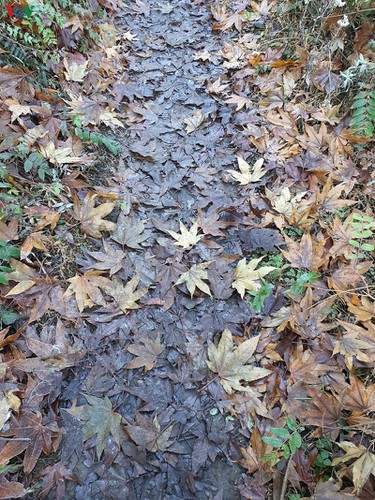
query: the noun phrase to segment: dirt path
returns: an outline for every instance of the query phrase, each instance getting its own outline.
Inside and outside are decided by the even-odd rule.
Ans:
[[[110,396],[114,408],[132,425],[137,426],[137,437],[123,442],[119,454],[115,445],[106,448],[103,459],[98,464],[94,449],[83,448],[76,428],[77,422],[64,412],[64,425],[68,431],[63,443],[62,460],[72,468],[82,483],[76,487],[70,486],[70,497],[80,500],[109,498],[118,499],[240,499],[237,486],[243,471],[233,462],[240,457],[238,448],[241,443],[238,427],[229,413],[221,413],[228,398],[216,380],[211,384],[205,361],[207,342],[229,325],[233,333],[240,335],[251,320],[250,308],[231,288],[233,271],[228,265],[243,254],[235,223],[240,216],[237,188],[222,182],[220,175],[235,164],[234,150],[231,146],[231,109],[219,103],[206,92],[206,84],[219,78],[221,71],[217,54],[224,36],[212,34],[209,5],[177,0],[169,3],[150,0],[150,12],[138,13],[128,7],[120,21],[122,28],[136,36],[122,83],[117,88],[129,101],[124,111],[128,128],[118,137],[124,146],[124,155],[114,182],[128,201],[125,211],[134,226],[139,221],[145,221],[147,239],[136,249],[127,253],[126,263],[118,274],[125,282],[137,271],[141,276],[141,283],[149,288],[146,306],[125,316],[98,314],[92,330],[81,330],[90,351],[90,360],[80,377],[69,384],[62,396],[67,402],[82,393],[98,397]],[[133,357],[124,347],[148,338],[155,339],[158,333],[165,350],[159,355],[156,367],[145,374],[140,370],[124,369]],[[193,265],[211,261],[208,283],[213,297],[200,293],[191,298],[184,285],[173,287],[179,275]],[[192,250],[184,251],[175,245],[167,230],[178,230],[180,220],[189,228],[196,221],[199,212],[206,235]],[[198,112],[206,118],[198,129],[188,134],[184,120]],[[151,450],[148,441],[159,425],[162,432],[155,451]],[[211,61],[195,59],[207,50]]]

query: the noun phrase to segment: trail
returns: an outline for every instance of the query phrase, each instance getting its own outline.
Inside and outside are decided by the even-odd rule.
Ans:
[[[227,412],[220,412],[227,397],[216,378],[211,384],[205,361],[207,344],[228,325],[234,334],[242,335],[243,328],[251,322],[250,307],[232,290],[233,270],[229,268],[234,255],[243,255],[235,224],[239,216],[237,189],[222,181],[221,175],[235,164],[235,151],[231,144],[231,110],[206,92],[207,83],[217,80],[221,73],[217,53],[222,43],[222,34],[216,36],[211,30],[212,21],[208,3],[177,0],[169,3],[151,0],[143,13],[137,13],[128,6],[118,22],[123,31],[136,35],[122,81],[117,88],[124,96],[124,116],[127,127],[118,137],[124,152],[113,182],[128,201],[124,212],[136,222],[145,221],[148,238],[138,250],[128,251],[127,264],[118,275],[125,280],[132,278],[135,270],[140,273],[142,285],[149,287],[151,297],[161,304],[133,311],[127,316],[111,317],[98,314],[95,328],[89,332],[91,371],[87,377],[85,372],[66,388],[62,398],[68,401],[82,393],[111,398],[117,412],[139,429],[139,444],[124,439],[120,452],[116,455],[116,446],[104,452],[104,458],[97,464],[93,449],[87,450],[74,441],[74,420],[65,413],[64,420],[68,436],[64,438],[62,456],[82,483],[74,488],[70,483],[70,495],[78,500],[97,499],[218,499],[234,500],[240,497],[236,487],[242,471],[234,462],[240,458],[239,447],[244,441],[234,420]],[[145,338],[156,338],[159,333],[164,348],[155,368],[146,373],[123,368],[133,357],[123,347]],[[209,280],[212,296],[200,294],[192,299],[183,286],[175,287],[178,276],[192,265],[211,261]],[[189,229],[201,210],[207,230],[205,238],[189,252],[175,246],[167,230],[177,230],[181,220]],[[147,433],[151,432],[154,418],[164,433],[158,452],[147,450]],[[186,133],[184,120],[198,111],[206,118],[194,132]],[[210,62],[195,59],[203,50],[209,52]],[[214,228],[219,217],[222,222],[221,228]]]

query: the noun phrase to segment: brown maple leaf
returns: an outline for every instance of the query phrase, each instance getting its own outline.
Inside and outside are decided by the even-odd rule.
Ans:
[[[254,337],[244,342],[237,347],[234,346],[232,334],[226,326],[217,347],[210,342],[208,349],[208,358],[207,365],[210,370],[219,375],[221,383],[225,391],[231,394],[233,390],[244,391],[248,390],[245,386],[241,384],[241,380],[249,382],[265,377],[271,373],[269,370],[251,365],[249,363],[254,354],[259,341],[259,336]]]
[[[126,313],[130,310],[138,309],[141,306],[136,302],[147,293],[147,288],[143,287],[137,290],[136,289],[140,280],[140,276],[141,275],[137,274],[123,287],[121,280],[114,278],[105,288],[106,293],[114,299],[121,311]]]
[[[94,258],[97,262],[87,266],[86,268],[98,270],[109,270],[109,275],[111,276],[117,273],[123,266],[126,255],[122,250],[118,250],[114,248],[105,241],[103,241],[103,251],[94,252],[88,251],[87,252],[88,255]]]
[[[360,300],[357,295],[354,294],[349,296],[343,296],[347,304],[349,312],[355,316],[357,321],[363,322],[365,321],[369,321],[375,317],[375,301],[371,301],[370,299],[365,296],[361,296]]]
[[[64,295],[68,297],[74,293],[79,311],[82,312],[87,307],[91,307],[95,305],[100,305],[105,306],[105,301],[100,289],[105,290],[109,287],[111,283],[109,279],[102,276],[103,272],[101,271],[88,271],[81,275],[76,274],[76,276],[67,280],[70,284]]]
[[[339,471],[341,476],[349,467],[352,471],[353,477],[353,483],[357,492],[361,490],[371,474],[375,476],[375,455],[370,452],[367,447],[361,444],[357,445],[349,441],[344,441],[340,443],[336,443],[345,451],[345,455],[332,459],[332,465],[334,466],[354,460],[344,471]]]
[[[341,396],[345,409],[352,411],[356,416],[375,411],[375,384],[370,384],[367,388],[361,380],[352,373],[350,375],[350,387],[345,388]]]
[[[101,238],[102,235],[100,231],[112,231],[115,227],[115,223],[102,219],[105,217],[110,213],[111,213],[115,205],[114,203],[103,203],[96,207],[95,206],[95,201],[98,195],[89,192],[81,204],[77,196],[74,197],[74,205],[72,213],[73,217],[78,220],[83,231],[90,236],[97,238]]]
[[[285,239],[288,249],[287,251],[281,250],[282,253],[287,260],[291,263],[291,267],[304,268],[316,273],[326,262],[325,255],[324,241],[318,241],[308,233],[305,233],[302,237],[300,242],[293,241],[292,239],[285,235]]]
[[[14,259],[10,259],[10,267],[16,271],[10,273],[8,280],[18,282],[18,284],[7,293],[6,296],[18,295],[28,290],[34,286],[38,280],[39,276],[34,269]]]
[[[139,446],[141,450],[147,450],[152,452],[156,452],[159,450],[164,451],[170,447],[173,441],[169,439],[174,425],[169,425],[162,431],[156,414],[152,422],[149,421],[146,416],[139,413],[136,416],[136,425],[126,424],[126,429],[131,439]]]
[[[341,427],[343,405],[339,397],[335,394],[330,394],[326,392],[321,392],[320,389],[310,388],[308,390],[315,408],[310,409],[304,412],[301,416],[304,422],[308,425],[317,427],[317,430],[313,432],[312,437],[319,437],[324,434],[330,434],[334,440],[338,437]]]
[[[140,244],[144,242],[148,237],[142,234],[144,231],[144,221],[138,221],[133,218],[120,214],[119,218],[118,218],[116,227],[111,236],[111,239],[122,245],[135,249],[141,249]]]
[[[138,368],[143,367],[145,372],[149,371],[155,367],[158,355],[164,351],[164,347],[160,343],[160,333],[155,340],[147,339],[140,339],[140,342],[144,345],[138,344],[134,344],[127,347],[128,351],[137,357],[127,364],[125,368],[130,369]]]
[[[34,232],[27,236],[23,242],[20,248],[20,256],[21,260],[26,259],[32,251],[35,248],[46,253],[47,249],[44,243],[49,243],[50,239],[40,231],[38,232]]]
[[[42,206],[34,206],[32,207],[26,207],[24,211],[25,213],[34,217],[41,217],[41,220],[38,221],[36,225],[33,229],[34,231],[38,231],[49,225],[52,231],[54,230],[61,216],[61,214],[50,208]]]
[[[0,453],[0,465],[7,465],[10,459],[25,451],[23,462],[24,474],[28,475],[34,468],[42,451],[49,456],[52,446],[60,442],[61,436],[61,432],[56,423],[52,422],[45,425],[42,422],[42,416],[40,412],[22,411],[18,418],[12,416],[11,428],[2,435],[11,436],[17,439],[8,441]]]
[[[197,221],[198,225],[202,230],[205,235],[208,235],[220,237],[226,235],[220,230],[232,225],[232,223],[220,220],[220,211],[216,206],[211,206],[206,213],[202,213],[202,209],[198,208],[198,214]]]
[[[367,323],[368,330],[358,325],[341,321],[338,322],[343,326],[347,333],[342,335],[340,339],[336,341],[333,350],[332,355],[339,354],[344,355],[345,363],[350,371],[353,367],[353,363],[355,359],[365,363],[375,363],[375,328],[372,322]]]
[[[8,224],[5,222],[0,221],[0,240],[2,240],[6,242],[9,242],[14,240],[18,240],[18,223],[17,219],[12,219]]]

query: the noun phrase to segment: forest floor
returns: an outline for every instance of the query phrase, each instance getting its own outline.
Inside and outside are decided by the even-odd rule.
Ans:
[[[373,294],[374,221],[371,131],[375,101],[371,86],[373,53],[371,21],[362,15],[351,33],[338,23],[346,12],[331,6],[318,14],[331,22],[321,42],[306,39],[307,48],[299,45],[300,31],[316,14],[300,1],[296,13],[289,2],[212,4],[203,0],[98,2],[108,8],[108,16],[97,26],[95,47],[78,49],[79,33],[89,28],[77,16],[64,19],[56,40],[61,56],[47,64],[60,86],[40,89],[33,79],[37,73],[4,63],[0,69],[2,201],[1,240],[1,315],[0,498],[114,499],[151,500],[374,499],[374,418],[375,306]],[[358,85],[358,56],[369,62]]]

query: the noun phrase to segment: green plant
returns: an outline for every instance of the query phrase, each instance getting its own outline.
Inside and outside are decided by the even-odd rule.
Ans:
[[[86,128],[82,128],[78,125],[74,130],[75,135],[77,135],[82,141],[87,143],[89,142],[95,145],[104,146],[107,150],[113,154],[117,155],[121,152],[121,148],[120,144],[116,141],[96,132],[93,132]],[[79,124],[79,117],[73,117],[73,124]]]
[[[360,90],[354,97],[352,107],[351,126],[355,131],[356,134],[368,138],[373,137],[375,128],[375,92],[368,90]]]
[[[262,437],[263,441],[275,449],[270,453],[263,456],[262,460],[269,462],[271,466],[275,466],[281,457],[283,457],[287,460],[300,448],[302,447],[302,437],[300,433],[305,429],[304,427],[299,425],[296,421],[289,417],[286,417],[286,427],[279,427],[271,428],[270,431],[273,436],[266,436]]]
[[[285,278],[285,282],[292,285],[284,292],[292,298],[296,297],[303,294],[307,285],[316,283],[316,282],[320,276],[320,274],[313,272],[306,271],[299,269],[295,278],[289,279],[291,278]]]
[[[272,293],[273,285],[268,283],[262,278],[260,278],[262,285],[258,290],[254,290],[247,292],[253,297],[250,301],[252,307],[255,312],[258,313],[262,310],[264,303],[265,299]]]
[[[1,330],[4,326],[8,326],[14,323],[20,316],[13,308],[7,308],[4,304],[0,304],[0,326]]]
[[[9,263],[11,258],[19,258],[20,253],[18,248],[3,240],[0,240],[0,284],[8,285],[9,279],[8,274],[9,274],[15,271],[11,268],[4,264]]]
[[[329,467],[331,466],[331,458],[333,451],[333,444],[332,439],[330,435],[324,435],[315,442],[315,446],[319,452],[316,459],[315,463],[315,467],[320,474]]]
[[[370,252],[374,251],[375,247],[372,243],[363,242],[362,240],[374,237],[375,221],[372,217],[355,213],[353,215],[353,221],[350,223],[353,229],[352,234],[352,238],[348,243],[355,248],[356,252],[350,255],[349,259],[353,260],[355,259],[364,258],[365,256],[363,252]]]

